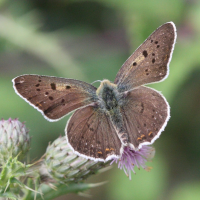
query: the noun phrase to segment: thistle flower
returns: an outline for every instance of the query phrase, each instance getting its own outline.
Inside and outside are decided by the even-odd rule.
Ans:
[[[139,170],[140,168],[140,166],[146,170],[147,171],[148,171],[152,168],[145,165],[146,162],[151,160],[154,156],[155,154],[155,150],[154,148],[150,146],[144,145],[142,148],[137,151],[134,150],[129,147],[128,146],[124,147],[124,151],[120,159],[113,159],[111,163],[109,164],[118,163],[118,168],[123,169],[125,173],[129,178],[131,181],[131,172],[132,170],[134,174],[135,173],[134,169],[135,165]]]
[[[22,160],[30,148],[30,137],[28,133],[28,131],[25,126],[23,122],[22,124],[18,119],[13,119],[13,121],[10,117],[8,120],[3,120],[5,119],[0,120],[0,160],[1,164],[6,162],[10,157],[14,158],[14,157],[18,156],[18,160]]]
[[[60,183],[78,182],[83,180],[85,179],[92,174],[94,174],[98,172],[98,170],[106,166],[108,163],[94,161],[79,156],[75,154],[69,146],[66,140],[66,137],[60,137],[54,141],[51,145],[49,145],[46,151],[46,155],[44,159],[44,166],[41,168],[45,169],[46,168],[51,177]]]

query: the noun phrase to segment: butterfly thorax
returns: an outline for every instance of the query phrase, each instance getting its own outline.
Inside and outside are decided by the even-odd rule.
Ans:
[[[105,109],[109,112],[110,112],[118,107],[118,96],[117,86],[109,81],[110,80],[103,80],[100,85],[96,92],[96,93],[99,98],[104,109]]]

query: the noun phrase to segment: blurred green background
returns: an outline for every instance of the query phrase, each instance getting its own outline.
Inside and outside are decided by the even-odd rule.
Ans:
[[[140,200],[195,200],[200,199],[200,1],[190,0],[98,0],[87,1],[83,0],[33,0],[29,1],[23,0],[0,0],[0,117],[5,119],[18,117],[20,121],[25,121],[32,137],[32,143],[30,153],[30,160],[39,159],[44,153],[49,142],[54,140],[60,135],[64,135],[64,130],[68,116],[58,122],[54,123],[47,122],[40,113],[15,94],[11,81],[14,77],[24,74],[35,74],[56,76],[77,79],[91,83],[96,80],[108,79],[114,81],[115,76],[123,63],[142,42],[158,27],[168,21],[172,21],[176,24],[178,37],[170,68],[170,75],[166,81],[151,86],[162,92],[168,100],[171,107],[171,118],[165,130],[155,143],[156,153],[152,163],[148,164],[154,168],[149,173],[144,170],[136,170],[136,175],[132,174],[132,181],[128,179],[122,171],[115,166],[107,172],[90,178],[87,182],[94,182],[109,181],[105,185],[89,191],[93,199],[126,200],[133,199]],[[57,200],[66,199],[87,199],[74,194],[57,198]],[[96,87],[100,83],[95,83]]]

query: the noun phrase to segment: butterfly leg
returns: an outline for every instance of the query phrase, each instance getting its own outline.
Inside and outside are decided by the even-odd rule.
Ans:
[[[128,134],[125,132],[123,131],[118,133],[119,138],[124,146],[127,146],[128,142]]]

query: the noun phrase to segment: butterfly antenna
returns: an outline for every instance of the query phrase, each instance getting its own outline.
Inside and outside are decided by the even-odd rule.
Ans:
[[[97,80],[91,83],[92,84],[93,84],[97,82],[101,82],[101,80]]]

